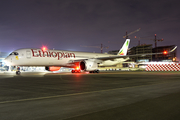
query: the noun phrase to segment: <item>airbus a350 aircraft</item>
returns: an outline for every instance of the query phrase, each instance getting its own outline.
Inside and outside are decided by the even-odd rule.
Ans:
[[[119,51],[117,55],[105,54],[96,53],[82,52],[71,51],[57,50],[52,50],[46,49],[48,50],[29,48],[31,49],[19,49],[14,51],[6,58],[5,59],[6,63],[7,63],[12,66],[45,66],[46,70],[53,71],[51,67],[56,68],[54,69],[59,71],[60,67],[65,67],[74,68],[76,69],[71,71],[73,72],[88,71],[91,73],[95,73],[99,73],[98,66],[109,66],[117,64],[124,61],[128,60],[130,56],[139,56],[157,54],[164,54],[162,53],[152,53],[148,54],[130,55],[126,55],[130,41],[130,39],[126,39],[125,43]],[[20,71],[17,71],[16,74],[20,74]],[[170,52],[174,51],[175,50],[171,50]]]

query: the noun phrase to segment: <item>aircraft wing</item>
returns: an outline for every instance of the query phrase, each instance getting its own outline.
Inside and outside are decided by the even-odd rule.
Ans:
[[[121,58],[125,58],[139,56],[139,57],[142,56],[152,55],[163,54],[167,54],[173,52],[177,47],[176,45],[172,50],[165,52],[167,53],[161,52],[157,53],[153,53],[139,54],[132,55],[118,56],[120,55],[106,57],[101,57],[95,59],[104,60],[111,60]]]

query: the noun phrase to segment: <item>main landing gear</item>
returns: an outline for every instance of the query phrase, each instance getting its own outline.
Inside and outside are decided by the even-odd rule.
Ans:
[[[21,74],[20,69],[20,67],[17,67],[16,74],[16,75],[20,75]]]
[[[81,70],[73,70],[70,72],[75,73],[81,73]],[[89,71],[89,73],[99,73],[99,70],[95,70],[93,71]]]
[[[73,70],[70,72],[75,73],[81,73],[81,72],[80,68],[79,70]]]
[[[89,71],[89,73],[99,73],[99,70],[95,70],[93,71]]]

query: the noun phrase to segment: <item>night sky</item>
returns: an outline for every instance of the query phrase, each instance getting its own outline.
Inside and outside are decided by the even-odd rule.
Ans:
[[[138,39],[134,39],[134,36],[149,38],[147,39],[140,39],[141,44],[150,44],[154,44],[153,40],[148,40],[154,38],[154,34],[157,34],[158,39],[164,38],[164,42],[158,42],[157,46],[172,45],[180,46],[180,42],[179,38],[180,32],[180,2],[177,0],[104,0],[0,0],[0,52],[10,52],[16,49],[23,48],[41,48],[44,44],[50,49],[56,49],[80,51],[95,52],[100,52],[100,48],[86,47],[81,46],[100,46],[101,42],[105,46],[109,46],[109,49],[104,49],[104,53],[113,50],[117,50],[121,47],[125,40],[123,37],[127,31],[129,33],[141,27],[141,30],[129,36],[131,40],[130,47],[137,46],[138,44]],[[178,58],[180,58],[180,48],[178,48]]]

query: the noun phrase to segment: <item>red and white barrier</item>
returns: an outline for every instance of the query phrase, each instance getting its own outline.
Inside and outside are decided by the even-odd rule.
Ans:
[[[180,71],[180,64],[176,63],[172,63],[174,64],[148,64],[146,68],[146,71]]]

